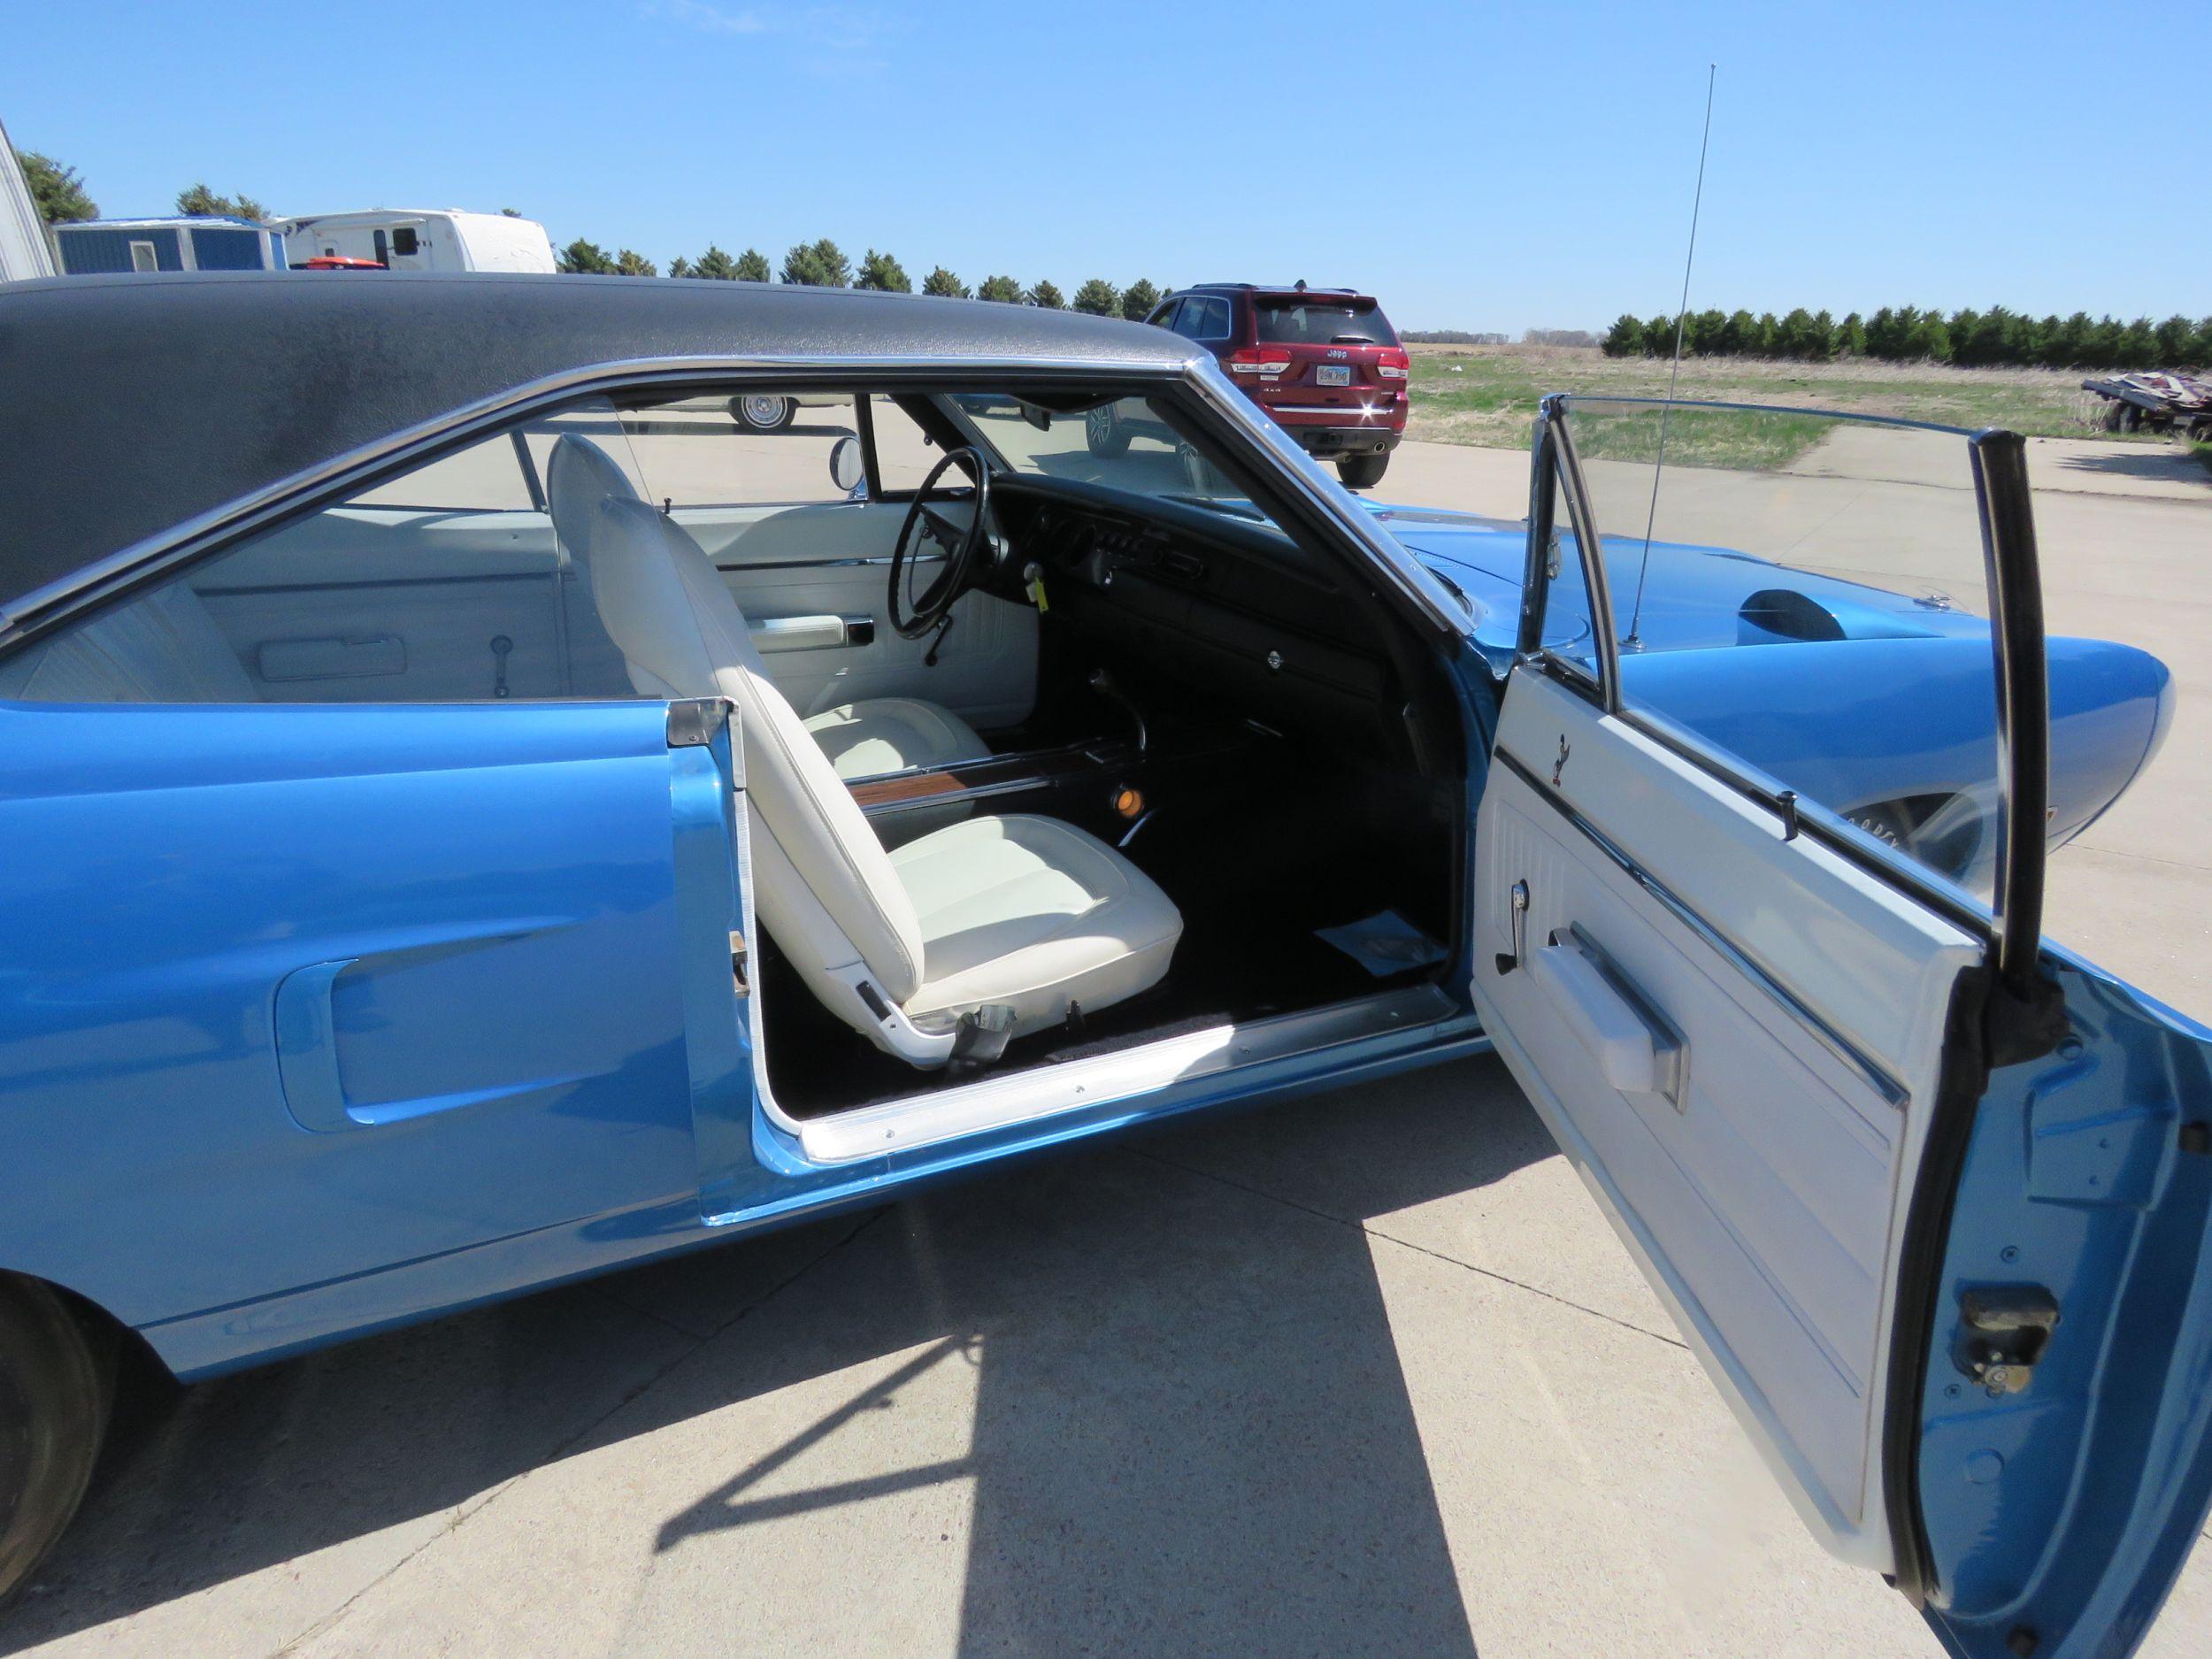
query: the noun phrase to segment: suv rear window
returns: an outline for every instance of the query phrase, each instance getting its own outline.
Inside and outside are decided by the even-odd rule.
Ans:
[[[1365,343],[1395,347],[1400,341],[1379,306],[1371,301],[1331,301],[1311,296],[1256,296],[1255,303],[1258,340],[1262,342],[1304,344]]]

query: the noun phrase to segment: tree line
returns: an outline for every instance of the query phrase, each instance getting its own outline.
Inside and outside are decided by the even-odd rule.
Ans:
[[[713,244],[695,258],[680,256],[670,263],[667,276],[912,293],[916,286],[895,256],[869,248],[856,266],[834,242],[826,238],[790,248],[776,268],[760,250],[749,248],[734,256]],[[1071,298],[1048,279],[1025,287],[1011,275],[988,274],[972,287],[941,264],[923,277],[918,291],[931,296],[985,300],[1141,320],[1160,303],[1164,292],[1147,278],[1121,289],[1101,277],[1086,280]],[[564,273],[646,276],[659,275],[657,264],[627,247],[612,251],[580,237],[558,252],[557,266]]]
[[[1943,312],[1908,306],[1883,308],[1867,318],[1855,311],[1837,322],[1828,311],[1793,310],[1785,316],[1710,310],[1681,318],[1682,350],[1686,356],[1779,358],[1819,362],[1845,357],[1947,363],[1960,366],[2032,366],[2131,370],[2212,365],[2212,317],[2193,320],[2177,315],[2155,323],[2147,317],[2128,320],[2078,311],[2070,316],[2037,318],[2001,306]],[[1624,313],[1607,334],[1601,347],[1609,357],[1672,357],[1678,320],[1671,315],[1642,319]]]

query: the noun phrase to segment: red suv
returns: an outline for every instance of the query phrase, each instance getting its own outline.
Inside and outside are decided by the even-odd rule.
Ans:
[[[1379,481],[1404,432],[1408,411],[1409,356],[1376,299],[1348,289],[1310,289],[1302,282],[1289,288],[1216,282],[1178,290],[1147,319],[1210,349],[1243,388],[1315,457],[1334,459],[1346,485],[1365,488]]]

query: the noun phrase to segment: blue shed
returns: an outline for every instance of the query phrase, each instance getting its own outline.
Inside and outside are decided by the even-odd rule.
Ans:
[[[63,222],[52,227],[61,270],[67,274],[207,270],[283,270],[281,238],[255,221],[232,218],[180,217]]]

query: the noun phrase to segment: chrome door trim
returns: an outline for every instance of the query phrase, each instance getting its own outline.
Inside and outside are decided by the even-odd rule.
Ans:
[[[1885,1065],[1850,1041],[1751,953],[1639,862],[1513,754],[1501,747],[1494,756],[1637,885],[1763,993],[1793,1021],[1870,1086],[1891,1106],[1902,1111],[1910,1102],[1910,1089]]]

